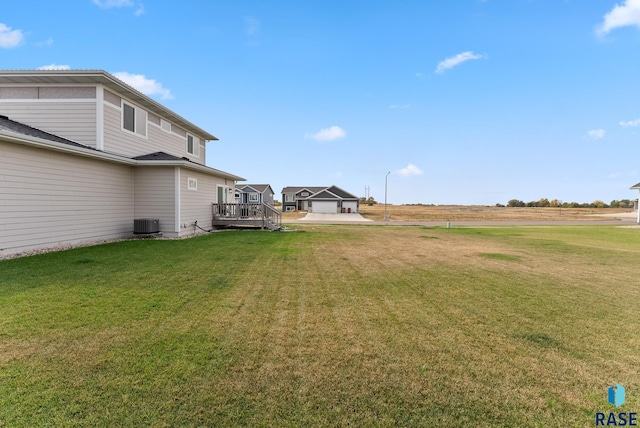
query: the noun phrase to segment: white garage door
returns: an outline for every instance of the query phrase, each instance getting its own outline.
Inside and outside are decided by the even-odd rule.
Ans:
[[[358,211],[357,208],[357,202],[349,202],[345,201],[344,203],[343,201],[343,208],[345,208],[345,212],[349,213],[347,212],[355,213]],[[349,210],[350,207],[350,212]]]
[[[333,201],[312,201],[312,207],[311,213],[337,213],[337,202]]]

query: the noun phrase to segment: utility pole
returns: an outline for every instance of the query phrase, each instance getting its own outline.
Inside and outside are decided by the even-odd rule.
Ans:
[[[386,221],[387,219],[387,180],[388,176],[390,173],[390,171],[386,174],[385,179],[385,184],[384,209],[384,215],[383,220]]]

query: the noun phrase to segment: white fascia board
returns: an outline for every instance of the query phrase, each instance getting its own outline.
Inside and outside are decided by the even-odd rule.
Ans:
[[[139,166],[168,166],[181,167],[202,172],[206,174],[225,178],[234,181],[246,181],[246,179],[232,174],[209,167],[182,160],[138,160],[134,162]]]

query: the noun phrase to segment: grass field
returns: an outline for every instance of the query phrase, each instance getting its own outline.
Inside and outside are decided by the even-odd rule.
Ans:
[[[607,403],[606,388],[617,382],[627,387],[627,401],[619,411],[640,411],[640,328],[638,262],[640,255],[640,229],[607,227],[434,228],[377,226],[307,226],[294,233],[231,231],[186,240],[128,241],[0,262],[0,426],[368,426],[594,426],[595,412],[616,410]]]
[[[523,220],[528,221],[533,220],[538,221],[543,220],[610,220],[610,218],[596,216],[602,214],[627,213],[632,209],[602,208],[561,208],[539,207],[506,207],[484,206],[441,206],[419,205],[387,205],[387,215],[390,220],[407,221],[480,221]],[[384,216],[384,203],[371,206],[361,205],[359,210],[364,217],[373,220],[382,220]]]

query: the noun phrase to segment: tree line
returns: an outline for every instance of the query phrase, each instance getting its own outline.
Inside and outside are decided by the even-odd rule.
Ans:
[[[569,208],[633,208],[634,202],[628,199],[617,200],[613,200],[608,204],[600,200],[589,203],[565,202],[555,199],[550,200],[546,198],[542,198],[536,201],[525,202],[517,199],[513,199],[509,200],[506,206],[510,207],[546,207]],[[505,206],[501,204],[496,204],[496,206]]]

